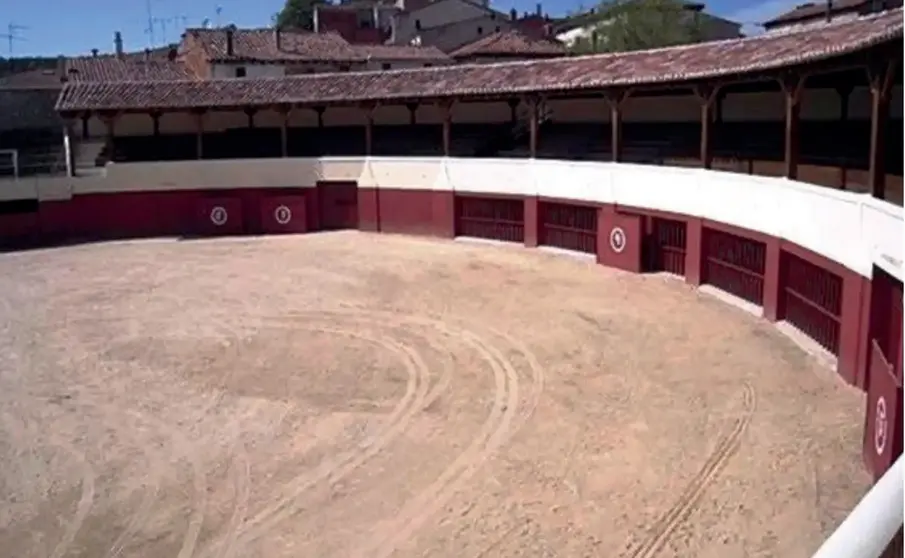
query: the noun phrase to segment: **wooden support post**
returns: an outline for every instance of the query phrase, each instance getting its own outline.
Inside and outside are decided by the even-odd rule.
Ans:
[[[196,128],[196,158],[200,160],[203,158],[203,142],[205,109],[193,109],[191,112],[194,117]]]
[[[106,127],[105,142],[105,149],[109,161],[112,161],[114,157],[114,146],[116,122],[119,115],[115,112],[102,112],[100,115]]]
[[[155,110],[156,111],[151,111],[150,116],[152,120],[152,133],[153,137],[158,138],[160,135],[160,120],[162,113]]]
[[[711,169],[713,160],[712,153],[712,148],[713,140],[712,136],[713,114],[713,109],[720,87],[708,84],[700,84],[693,89],[701,104],[701,124],[700,147],[700,154],[701,166],[706,169]]]
[[[64,146],[66,161],[66,166],[67,176],[71,177],[75,176],[75,156],[73,143],[73,139],[75,124],[78,119],[78,115],[74,113],[60,113],[64,121],[63,131],[64,137]]]
[[[800,105],[806,79],[805,75],[789,73],[781,76],[779,80],[785,99],[785,123],[784,146],[785,177],[792,180],[797,179],[798,165],[800,150],[799,132],[800,128]]]
[[[840,126],[844,131],[849,119],[849,112],[850,98],[854,87],[849,83],[844,85],[840,85],[835,88],[840,100],[840,106],[839,121]],[[844,190],[847,185],[847,173],[848,161],[842,158],[839,176],[839,182],[838,187]]]
[[[443,102],[440,106],[443,120],[442,127],[442,141],[443,155],[447,157],[451,156],[451,135],[452,111],[453,101]]]
[[[536,158],[537,154],[539,138],[539,117],[538,112],[539,104],[539,99],[533,97],[526,100],[529,108],[529,155],[531,159]]]
[[[417,125],[416,116],[418,105],[417,103],[409,103],[405,105],[409,112],[409,125],[413,126]]]
[[[623,148],[622,141],[622,108],[623,104],[630,94],[629,89],[620,88],[608,90],[605,94],[605,98],[610,107],[611,139],[612,162],[617,162],[621,161]]]
[[[374,115],[375,105],[364,105],[365,115],[366,119],[365,126],[365,156],[371,156],[373,152],[373,135]]]
[[[872,60],[868,66],[868,75],[871,94],[871,123],[868,180],[872,196],[881,199],[885,199],[885,152],[886,128],[889,115],[889,105],[895,69],[895,59],[889,58],[885,60]]]
[[[89,123],[91,116],[91,112],[85,112],[80,116],[81,124],[81,139],[85,140],[89,139]]]
[[[252,130],[255,126],[254,117],[258,109],[251,107],[247,107],[242,110],[246,114],[247,120],[247,127]]]
[[[292,107],[289,105],[282,105],[277,107],[277,111],[281,116],[280,140],[281,142],[281,157],[288,157],[288,132]]]
[[[520,102],[520,99],[509,99],[507,102],[510,112],[510,123],[514,125],[517,123],[517,108]]]

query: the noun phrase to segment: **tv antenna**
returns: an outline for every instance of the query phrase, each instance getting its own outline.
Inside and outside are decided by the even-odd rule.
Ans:
[[[149,47],[153,48],[155,46],[155,39],[154,30],[155,18],[153,17],[152,4],[152,0],[146,0],[146,6],[147,26],[145,32],[149,37]]]
[[[12,56],[14,49],[14,43],[17,41],[25,41],[26,39],[17,33],[30,29],[26,26],[19,25],[11,22],[6,27],[7,32],[0,34],[0,37],[7,39],[8,45],[8,53]]]
[[[216,28],[220,28],[221,16],[223,10],[222,6],[219,6],[219,5],[215,7],[215,26]]]

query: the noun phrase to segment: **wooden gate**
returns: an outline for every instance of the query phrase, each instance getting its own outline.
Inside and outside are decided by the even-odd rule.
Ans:
[[[780,274],[783,287],[778,316],[790,323],[835,355],[839,355],[843,283],[841,277],[790,253],[782,251],[780,261]]]
[[[456,236],[462,236],[480,238],[510,242],[524,242],[524,201],[517,199],[470,197],[457,196],[455,202]]]
[[[871,379],[867,400],[863,445],[863,455],[865,462],[875,479],[879,479],[891,466],[902,452],[902,383],[877,342],[872,341],[869,359],[869,375]]]
[[[766,245],[761,242],[713,229],[703,228],[702,257],[704,263],[701,283],[706,283],[759,306],[763,306],[765,264],[766,260]]]
[[[319,181],[317,185],[320,229],[325,230],[358,229],[358,188],[356,182],[333,182]]]
[[[656,217],[652,217],[652,232],[647,241],[648,251],[648,270],[656,272],[665,272],[680,276],[685,276],[686,243],[687,227],[686,222]]]
[[[540,206],[539,233],[539,244],[574,251],[597,254],[597,208],[591,207],[554,203],[542,202]]]

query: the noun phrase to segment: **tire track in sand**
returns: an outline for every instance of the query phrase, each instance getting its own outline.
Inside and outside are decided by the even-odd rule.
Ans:
[[[371,558],[383,558],[393,553],[399,544],[407,540],[454,495],[458,488],[471,477],[485,460],[504,444],[510,434],[513,421],[518,413],[519,397],[519,376],[513,364],[488,337],[470,331],[455,329],[436,319],[412,317],[411,321],[420,325],[435,328],[460,341],[474,351],[489,365],[494,377],[494,400],[489,414],[470,444],[438,477],[434,482],[407,502],[389,525],[382,525],[379,533],[351,554]],[[370,314],[392,319],[396,315],[390,312],[374,312]]]
[[[278,491],[278,495],[269,504],[212,544],[201,554],[202,558],[213,555],[218,548],[222,547],[216,555],[228,555],[236,550],[237,545],[250,542],[267,534],[273,527],[297,513],[303,507],[298,497],[310,488],[320,482],[336,482],[375,455],[394,438],[402,433],[417,413],[426,406],[429,383],[429,371],[421,356],[410,347],[383,336],[370,335],[345,327],[331,327],[294,323],[295,328],[356,338],[379,346],[399,356],[408,373],[408,380],[405,393],[392,410],[381,429],[358,444],[359,448],[346,453],[313,471],[308,471],[292,479]],[[312,312],[304,318],[322,317],[326,312]]]
[[[722,436],[704,464],[683,491],[674,505],[661,515],[648,532],[646,539],[627,556],[631,558],[651,558],[659,552],[672,534],[689,516],[696,508],[707,487],[714,481],[732,456],[737,452],[741,445],[741,438],[748,426],[756,410],[757,398],[755,389],[746,382],[743,386],[743,413],[733,421],[732,426],[728,433]]]

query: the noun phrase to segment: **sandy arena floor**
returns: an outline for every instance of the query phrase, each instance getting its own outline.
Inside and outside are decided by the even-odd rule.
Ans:
[[[23,557],[442,557],[807,557],[862,496],[869,482],[859,457],[863,400],[766,323],[668,278],[629,275],[565,257],[525,249],[346,232],[296,237],[115,243],[0,254],[0,555]]]

